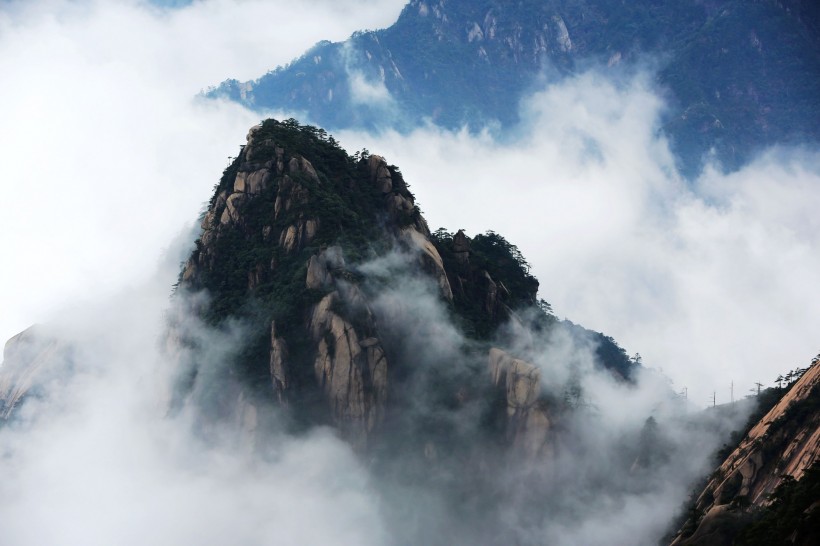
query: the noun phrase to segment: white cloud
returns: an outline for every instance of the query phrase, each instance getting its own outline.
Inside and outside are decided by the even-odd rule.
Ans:
[[[250,473],[239,452],[196,444],[174,424],[157,419],[161,401],[145,398],[153,389],[134,389],[134,381],[148,381],[163,363],[150,349],[160,326],[156,316],[174,279],[174,261],[149,291],[120,291],[124,285],[138,285],[155,270],[162,248],[195,217],[224,165],[258,117],[232,104],[191,100],[193,93],[230,75],[244,80],[291,59],[319,39],[342,39],[358,27],[388,25],[404,2],[272,2],[211,0],[170,11],[147,8],[145,2],[39,1],[0,6],[0,71],[4,76],[0,106],[0,183],[6,198],[0,220],[1,340],[55,312],[84,335],[92,371],[110,368],[116,373],[78,375],[66,393],[75,409],[12,445],[15,463],[1,468],[0,503],[11,543],[120,543],[125,530],[144,543],[261,543],[275,531],[283,542],[384,543],[376,500],[359,490],[368,477],[346,448],[324,430],[300,441],[288,439],[279,458]],[[701,404],[720,386],[725,401],[732,378],[736,393],[807,361],[815,352],[820,310],[814,275],[819,269],[817,207],[820,200],[820,155],[810,152],[775,149],[730,177],[708,170],[692,188],[678,178],[656,124],[662,104],[647,77],[626,78],[620,84],[591,71],[536,94],[523,105],[529,124],[515,143],[429,128],[404,136],[337,135],[349,149],[368,148],[399,165],[416,192],[432,226],[497,231],[519,246],[541,281],[542,293],[562,315],[611,335],[651,365],[662,367]],[[623,393],[605,381],[587,385],[604,409],[619,405]],[[680,495],[636,498],[620,514],[634,514]],[[121,304],[125,314],[80,310],[105,297]],[[644,396],[629,399],[634,412],[644,414],[658,402]],[[77,527],[89,514],[99,514],[99,527]],[[595,537],[600,521],[574,535]],[[332,494],[316,483],[337,483]],[[294,512],[292,491],[302,492]]]
[[[52,371],[59,380],[46,386],[43,400],[31,398],[17,410],[24,423],[6,424],[0,433],[0,512],[3,522],[3,543],[12,546],[43,544],[98,545],[123,544],[282,545],[339,543],[373,545],[386,543],[377,500],[366,472],[351,448],[328,429],[317,428],[296,438],[272,429],[264,445],[237,440],[236,428],[214,426],[205,434],[193,411],[167,416],[167,384],[178,363],[160,348],[164,309],[168,306],[167,288],[176,275],[176,263],[170,259],[150,282],[133,287],[111,299],[70,307],[46,331],[71,342],[73,368]],[[207,347],[204,354],[225,353],[240,336],[230,337],[194,324]]]
[[[198,91],[231,76],[247,80],[287,62],[320,39],[342,40],[361,27],[383,27],[395,19],[404,1],[382,0],[377,2],[313,0],[308,2],[217,0],[200,1],[176,10],[161,10],[144,1],[44,0],[0,5],[0,71],[3,75],[0,123],[0,186],[6,198],[0,220],[0,295],[3,311],[0,321],[0,339],[5,340],[34,322],[44,320],[56,306],[96,293],[112,293],[118,288],[143,278],[153,270],[159,252],[185,224],[194,220],[230,155],[235,154],[248,128],[258,122],[258,116],[232,104],[198,102],[192,98]]]
[[[612,336],[631,353],[640,352],[646,364],[665,370],[679,390],[686,386],[695,406],[706,406],[716,390],[718,403],[729,401],[732,380],[736,399],[746,394],[756,380],[769,384],[783,371],[807,364],[818,348],[816,334],[820,329],[820,295],[814,288],[813,274],[820,269],[820,238],[816,210],[820,200],[820,153],[797,149],[771,150],[737,173],[725,175],[711,167],[691,185],[677,175],[666,141],[658,136],[658,121],[663,105],[647,74],[617,79],[593,70],[534,94],[522,104],[526,125],[514,142],[497,142],[487,133],[475,135],[429,127],[405,136],[392,133],[375,138],[351,132],[339,136],[350,149],[366,147],[399,166],[415,191],[431,227],[465,228],[471,234],[491,229],[502,234],[521,249],[541,283],[541,294],[563,316]]]

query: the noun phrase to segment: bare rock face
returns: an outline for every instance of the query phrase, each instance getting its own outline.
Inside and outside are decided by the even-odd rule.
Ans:
[[[528,456],[533,457],[541,453],[545,446],[551,425],[550,417],[545,407],[538,402],[541,393],[540,370],[532,364],[522,360],[514,358],[500,349],[492,348],[489,353],[489,372],[493,384],[503,391],[506,402],[507,430],[508,439]]]
[[[274,207],[274,218],[278,219],[282,214],[289,211],[294,207],[306,204],[309,200],[310,194],[306,188],[300,184],[293,181],[294,180],[286,174],[281,180]]]
[[[287,367],[288,353],[287,345],[284,339],[276,336],[276,325],[274,320],[271,325],[270,370],[273,386],[280,403],[285,403],[284,393],[288,389],[289,385],[288,371]]]
[[[371,155],[368,161],[371,177],[375,182],[378,188],[385,194],[391,193],[393,189],[392,181],[392,177],[385,161],[384,158],[378,155]]]
[[[28,394],[39,386],[58,379],[61,364],[69,358],[69,348],[44,332],[40,327],[33,326],[13,337],[4,345],[3,362],[0,366],[0,420],[7,420]]]
[[[310,317],[309,328],[311,336],[317,346],[314,367],[318,383],[327,395],[333,417],[342,429],[349,430],[358,442],[363,442],[367,434],[382,422],[387,394],[387,359],[377,338],[362,338],[352,324],[333,311],[340,299],[339,292],[332,292],[315,305]]]
[[[291,253],[299,250],[308,244],[314,239],[319,227],[319,219],[304,219],[300,217],[297,222],[283,230],[280,236],[279,242],[279,246],[289,253]]]
[[[699,497],[696,504],[698,510],[705,514],[694,533],[688,537],[678,536],[672,545],[701,545],[722,544],[715,535],[715,530],[727,526],[721,523],[721,518],[731,514],[729,509],[739,499],[753,506],[763,506],[767,504],[769,495],[781,484],[785,475],[799,480],[812,463],[820,458],[820,411],[815,410],[802,418],[799,422],[790,422],[790,408],[820,398],[820,363],[816,361],[772,409],[760,420],[716,471]]]
[[[333,283],[332,272],[336,270],[343,270],[345,266],[344,257],[343,259],[341,247],[334,246],[328,248],[313,256],[309,259],[307,268],[306,285],[307,288],[319,290],[329,288]]]
[[[469,262],[470,244],[469,240],[463,230],[459,230],[455,235],[453,239],[453,251],[457,261],[461,264],[466,264]]]
[[[302,157],[293,157],[288,164],[288,171],[291,173],[302,173],[317,183],[320,183],[319,178],[312,164],[306,159]]]
[[[419,254],[420,263],[423,269],[434,276],[439,288],[441,296],[448,301],[453,301],[453,293],[443,264],[443,260],[432,242],[414,227],[408,227],[401,231],[401,239],[412,249],[416,250]]]
[[[267,186],[271,177],[270,171],[266,168],[262,168],[257,170],[249,172],[241,172],[237,174],[234,184],[234,192],[239,192],[251,194],[260,194]]]
[[[241,208],[247,201],[247,195],[242,193],[232,193],[227,199],[225,208],[220,218],[220,223],[224,225],[234,224],[241,222]]]

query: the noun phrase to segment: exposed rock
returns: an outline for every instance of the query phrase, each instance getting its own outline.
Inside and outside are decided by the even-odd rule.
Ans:
[[[295,252],[302,248],[313,240],[319,228],[319,219],[311,219],[305,220],[300,218],[296,223],[286,228],[280,235],[279,246],[289,253]]]
[[[288,171],[291,173],[301,173],[307,176],[319,184],[320,181],[316,172],[312,164],[306,159],[302,157],[292,157],[288,164]]]
[[[37,388],[59,378],[59,372],[62,364],[67,364],[70,359],[69,348],[44,332],[41,327],[33,326],[8,340],[4,348],[2,365],[0,365],[0,419],[7,420],[28,394]]]
[[[464,264],[469,263],[470,243],[469,239],[462,230],[459,230],[453,238],[453,252],[456,259],[459,263]]]
[[[265,267],[261,264],[256,264],[248,273],[248,289],[253,290],[263,283],[265,279]]]
[[[311,257],[308,262],[306,278],[306,287],[312,289],[321,289],[328,288],[333,282],[331,271],[344,268],[344,260],[340,248],[335,246],[324,250],[317,255]]]
[[[782,483],[784,475],[798,480],[812,463],[820,458],[820,411],[815,410],[802,418],[800,422],[785,422],[790,407],[820,397],[820,363],[815,362],[772,409],[757,423],[713,475],[696,502],[697,510],[705,514],[694,533],[688,537],[678,536],[672,544],[681,545],[719,544],[710,530],[720,518],[733,516],[727,510],[727,506],[740,497],[753,506],[763,506],[767,504],[769,495]]]
[[[442,259],[432,242],[413,227],[402,229],[401,234],[402,240],[412,248],[418,251],[422,267],[434,276],[439,287],[441,295],[449,301],[452,301],[453,295],[451,287],[445,271]]]
[[[259,411],[256,405],[250,401],[244,392],[240,394],[237,406],[236,419],[240,440],[239,445],[246,447],[248,451],[252,451],[256,443],[257,435],[257,430],[259,426]]]
[[[308,262],[306,278],[306,287],[310,289],[321,289],[331,284],[332,278],[325,265],[319,257],[320,256],[312,256]]]
[[[401,218],[402,216],[411,215],[414,211],[415,206],[413,202],[410,198],[399,193],[391,193],[386,199],[386,203],[387,209],[391,214],[393,218]]]
[[[295,182],[289,176],[285,175],[280,182],[276,200],[274,206],[274,218],[278,219],[283,212],[289,211],[294,207],[300,206],[305,204],[309,201],[310,195],[309,191],[300,184]]]
[[[513,358],[505,352],[497,348],[491,348],[489,355],[489,367],[493,385],[502,386],[506,389],[507,411],[508,416],[512,416],[531,407],[537,399],[540,392],[540,372],[537,367],[525,361]]]
[[[371,155],[368,160],[369,170],[370,168],[371,178],[382,193],[387,194],[393,191],[392,178],[384,158],[378,155]]]
[[[197,270],[197,265],[195,261],[191,258],[189,258],[185,265],[181,279],[186,283],[192,282],[196,278]]]
[[[482,272],[482,279],[484,286],[485,297],[484,298],[484,309],[490,317],[494,318],[497,315],[498,293],[497,285],[486,270]]]
[[[214,209],[209,209],[203,218],[201,224],[201,228],[204,230],[210,229],[214,227],[215,213]]]
[[[265,168],[247,172],[241,172],[237,174],[234,185],[234,192],[242,192],[254,195],[262,192],[267,186],[270,180],[270,171]]]
[[[279,246],[283,248],[288,252],[292,252],[297,246],[299,229],[297,225],[291,225],[280,234]]]
[[[286,399],[284,395],[289,385],[287,365],[288,352],[286,342],[281,338],[276,336],[276,326],[275,321],[271,321],[270,370],[273,386],[280,402],[284,403]]]
[[[309,328],[312,338],[318,344],[314,366],[318,383],[327,395],[333,417],[341,427],[353,433],[361,443],[368,433],[382,421],[387,391],[387,361],[380,343],[367,337],[363,347],[356,329],[332,309],[339,303],[339,292],[332,292],[315,305],[311,314]]]
[[[240,223],[241,219],[241,212],[240,210],[242,206],[247,200],[247,195],[243,193],[233,193],[227,197],[225,208],[220,219],[220,223],[224,225]]]
[[[551,427],[549,414],[539,401],[541,391],[540,370],[532,364],[513,357],[498,348],[492,348],[489,353],[489,369],[491,380],[496,387],[503,390],[506,407],[508,439],[528,456],[536,456],[543,450]]]
[[[249,147],[253,142],[253,139],[255,134],[260,130],[263,128],[262,124],[258,124],[256,125],[251,127],[248,132],[246,136],[246,141]]]

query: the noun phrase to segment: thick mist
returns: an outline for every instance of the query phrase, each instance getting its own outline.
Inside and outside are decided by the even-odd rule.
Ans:
[[[664,536],[697,479],[711,469],[713,452],[745,418],[746,406],[719,417],[698,411],[674,393],[667,377],[640,367],[627,382],[598,362],[592,337],[560,322],[544,331],[528,313],[520,314],[498,332],[496,342],[481,343],[464,338],[452,321],[435,283],[415,272],[415,257],[395,252],[360,267],[388,356],[413,368],[392,398],[402,409],[402,416],[387,424],[417,434],[415,442],[404,437],[384,449],[386,460],[374,464],[380,486],[389,490],[384,499],[390,529],[400,528],[401,544],[655,544]],[[502,437],[481,420],[491,411],[492,389],[485,389],[489,379],[487,348],[500,345],[513,356],[537,365],[541,372],[542,398],[552,410],[549,431],[537,452]],[[460,393],[474,389],[483,392],[454,408],[440,402],[442,385],[450,384]],[[445,431],[442,438],[402,421],[433,423]],[[405,504],[407,498],[419,499],[412,507]]]
[[[559,82],[548,82],[521,103],[523,124],[507,135],[491,127],[482,133],[450,132],[431,125],[405,135],[387,131],[377,137],[349,131],[338,135],[347,148],[376,150],[401,168],[432,228],[465,229],[469,234],[495,230],[522,249],[541,285],[539,296],[550,302],[559,315],[612,336],[631,353],[640,352],[646,365],[661,369],[699,407],[730,401],[732,382],[736,401],[759,381],[770,386],[781,371],[799,366],[816,353],[816,333],[820,327],[820,301],[811,273],[820,269],[820,222],[815,211],[820,200],[820,157],[812,146],[769,148],[738,172],[726,173],[712,161],[694,181],[681,178],[666,140],[660,136],[665,91],[656,87],[653,64],[641,68],[595,67]]]
[[[710,402],[728,402],[731,381],[738,399],[757,381],[766,383],[816,354],[820,307],[814,272],[820,270],[820,157],[812,147],[767,149],[740,171],[728,174],[712,162],[695,181],[683,180],[659,131],[666,91],[655,86],[652,66],[637,71],[593,68],[561,82],[544,81],[520,106],[526,122],[510,134],[445,131],[432,125],[404,135],[386,129],[377,136],[350,131],[334,134],[349,151],[367,147],[401,168],[432,227],[465,228],[469,235],[493,229],[521,248],[542,284],[540,293],[562,316],[611,336],[650,366],[627,385],[596,366],[592,342],[561,328],[535,333],[525,317],[503,330],[510,354],[539,366],[545,394],[571,399],[573,411],[559,415],[551,449],[539,460],[508,452],[479,425],[488,403],[479,396],[444,411],[432,388],[441,380],[490,391],[485,348],[463,338],[429,282],[406,274],[414,258],[398,252],[360,266],[380,327],[393,341],[394,355],[418,364],[395,394],[403,406],[402,436],[388,436],[371,457],[358,454],[329,427],[289,433],[287,417],[267,405],[208,425],[203,413],[214,409],[175,401],[175,383],[191,361],[213,373],[242,349],[246,324],[212,331],[168,298],[187,244],[172,243],[156,273],[157,255],[198,212],[229,158],[261,115],[232,104],[198,100],[195,93],[228,77],[247,80],[297,56],[320,39],[342,40],[356,29],[388,25],[405,2],[302,2],[207,0],[169,11],[144,0],[0,2],[0,71],[5,77],[0,112],[0,182],[9,203],[0,217],[1,342],[36,321],[71,349],[71,356],[0,431],[0,518],[3,544],[378,544],[460,543],[655,544],[698,477],[709,470],[709,455],[743,415],[725,421],[694,410]],[[360,76],[351,80],[356,96],[383,109],[389,122],[392,100],[383,87]],[[169,352],[168,317],[179,320],[198,344],[196,355]],[[444,434],[430,438],[412,423],[441,422]],[[670,395],[688,386],[690,405]],[[206,388],[234,390],[239,386],[205,381]]]
[[[230,156],[235,156],[249,128],[259,122],[260,115],[231,103],[197,99],[198,92],[229,78],[248,80],[289,62],[322,39],[345,40],[354,30],[387,26],[397,17],[404,0],[307,0],[296,3],[279,0],[199,0],[175,9],[163,9],[148,0],[17,0],[0,2],[0,71],[4,83],[0,101],[0,187],[13,203],[0,218],[0,303],[0,341],[7,339],[51,314],[56,307],[104,293],[112,297],[123,287],[144,282],[152,272],[159,253],[184,224],[194,219]]]
[[[297,436],[287,436],[274,426],[267,427],[264,449],[251,440],[245,422],[215,422],[204,429],[199,409],[186,407],[171,413],[172,390],[189,355],[168,348],[169,317],[185,321],[185,332],[197,335],[196,357],[203,367],[217,368],[241,347],[244,333],[240,325],[217,331],[204,328],[193,315],[184,315],[169,299],[170,288],[177,275],[178,256],[174,254],[152,281],[90,305],[65,307],[53,322],[40,326],[40,332],[55,336],[72,349],[65,362],[58,362],[38,390],[38,397],[27,399],[18,409],[14,419],[0,427],[0,519],[3,523],[3,544],[18,546],[41,544],[91,545],[168,544],[386,544],[386,534],[379,515],[378,501],[364,464],[332,430],[318,428]]]
[[[665,531],[694,481],[710,467],[709,455],[737,421],[708,422],[674,395],[664,377],[642,369],[631,383],[619,379],[596,363],[593,342],[562,326],[537,333],[524,314],[504,328],[497,339],[515,356],[536,364],[542,371],[543,395],[561,407],[543,449],[536,455],[510,447],[483,424],[492,391],[487,363],[487,345],[466,339],[452,321],[434,281],[418,273],[418,257],[399,249],[356,268],[393,364],[389,374],[404,366],[403,377],[391,385],[390,402],[395,411],[367,451],[357,453],[332,430],[324,427],[289,432],[288,417],[272,404],[257,403],[252,414],[244,413],[240,385],[214,379],[249,338],[246,324],[232,323],[216,331],[201,324],[193,311],[208,303],[206,294],[168,296],[178,261],[188,245],[177,245],[152,281],[91,305],[64,308],[54,321],[40,327],[72,348],[67,364],[58,365],[35,397],[23,402],[13,420],[0,429],[0,508],[5,544],[292,544],[301,543],[356,544],[654,544]],[[198,389],[231,393],[234,402],[215,418],[206,398],[191,395],[174,405],[173,394],[188,361],[198,368]],[[457,407],[441,403],[441,386],[460,385],[475,395]],[[181,332],[193,342],[183,346],[173,340]],[[559,403],[574,392],[570,405]]]

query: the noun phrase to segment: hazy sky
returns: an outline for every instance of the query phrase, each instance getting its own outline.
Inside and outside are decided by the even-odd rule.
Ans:
[[[521,104],[531,124],[521,129],[519,141],[501,146],[488,136],[444,132],[432,127],[407,136],[389,134],[379,139],[356,133],[336,134],[349,151],[365,147],[401,167],[431,225],[478,232],[493,228],[521,248],[541,282],[541,293],[560,315],[613,336],[631,353],[640,352],[646,364],[662,369],[701,406],[718,390],[718,402],[728,401],[731,380],[739,397],[757,381],[769,383],[782,371],[807,364],[820,348],[820,295],[815,284],[820,265],[820,155],[803,150],[773,149],[744,170],[726,177],[711,169],[690,187],[678,179],[664,140],[657,138],[658,116],[663,107],[648,73],[620,77],[617,83],[594,71],[534,94]],[[143,1],[0,1],[0,154],[0,180],[5,198],[0,223],[0,339],[5,340],[32,323],[46,321],[79,302],[114,297],[148,277],[173,238],[191,225],[226,164],[260,116],[233,105],[192,99],[199,90],[229,77],[248,80],[292,59],[320,39],[341,40],[357,29],[387,26],[398,16],[403,0],[298,2],[239,0],[204,1],[167,11]]]

